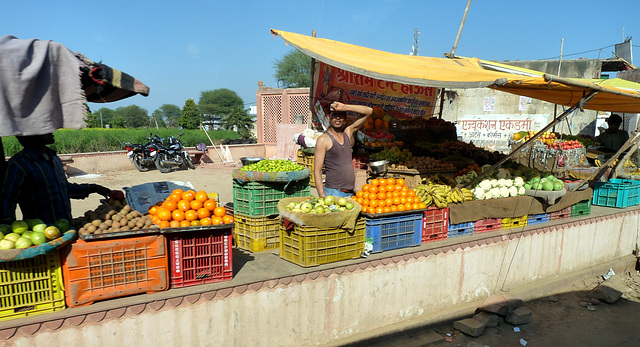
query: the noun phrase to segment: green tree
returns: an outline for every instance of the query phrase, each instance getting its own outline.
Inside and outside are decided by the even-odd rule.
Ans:
[[[180,116],[177,121],[178,125],[186,129],[198,129],[200,125],[201,120],[201,116],[198,111],[198,107],[193,99],[186,100]]]
[[[127,127],[131,128],[148,127],[150,120],[147,110],[144,109],[136,105],[131,105],[124,107],[120,107],[116,109],[116,113],[122,116],[125,120]]]
[[[110,124],[111,128],[125,128],[127,123],[126,122],[125,118],[122,115],[118,114],[111,119]]]
[[[274,67],[276,71],[274,75],[278,84],[278,87],[287,88],[306,88],[311,86],[311,57],[297,50],[293,50],[283,56],[282,59],[277,59],[274,64]]]
[[[164,104],[158,109],[153,112],[156,116],[159,126],[162,126],[161,123],[165,124],[169,127],[173,127],[177,126],[177,121],[181,114],[181,110],[180,110],[179,106],[171,104]]]
[[[229,114],[223,117],[222,122],[222,127],[227,130],[233,130],[238,132],[239,136],[243,139],[247,139],[252,137],[252,133],[251,131],[254,127],[254,122],[252,118],[249,114],[248,109],[244,109],[241,105],[232,110]]]
[[[85,119],[88,127],[93,128],[100,128],[105,127],[108,125],[113,126],[111,123],[116,114],[117,113],[113,110],[104,107],[94,112],[88,113]]]
[[[227,115],[236,107],[244,105],[244,101],[239,97],[237,93],[229,89],[221,88],[221,89],[202,91],[198,103],[200,114],[207,115],[207,119],[211,119],[212,116],[223,116]]]

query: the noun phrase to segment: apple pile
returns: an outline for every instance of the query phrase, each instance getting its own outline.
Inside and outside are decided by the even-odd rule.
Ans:
[[[17,249],[22,249],[34,246],[38,246],[45,243],[58,238],[71,227],[69,221],[65,219],[59,219],[52,225],[48,225],[39,219],[28,219],[26,220],[16,220],[11,225],[5,224],[0,224],[0,250]]]
[[[581,148],[583,147],[582,143],[577,140],[572,140],[568,141],[562,141],[554,142],[550,144],[547,145],[547,148],[552,149],[556,149],[568,150],[572,149]]]
[[[354,209],[354,204],[346,198],[341,197],[339,198],[332,196],[326,196],[325,198],[319,197],[311,197],[299,203],[291,202],[286,206],[286,210],[293,212],[317,214],[346,211]]]

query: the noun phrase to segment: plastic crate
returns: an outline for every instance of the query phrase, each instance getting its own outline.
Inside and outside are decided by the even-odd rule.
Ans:
[[[232,245],[233,237],[231,227],[225,228],[213,228],[209,230],[204,230],[166,234],[170,249],[169,253],[171,258],[170,265],[171,270],[170,287],[175,288],[230,280],[233,276],[232,263]]]
[[[279,247],[279,227],[280,221],[278,216],[251,217],[240,214],[235,214],[235,225],[234,236],[236,247],[253,252],[259,252],[274,249]]]
[[[502,218],[501,224],[501,228],[504,229],[514,228],[526,226],[528,221],[528,216],[526,215],[521,217],[507,218]]]
[[[527,224],[531,225],[535,224],[546,223],[550,221],[550,217],[548,214],[544,213],[542,214],[538,214],[528,215],[527,220]]]
[[[480,233],[492,231],[499,230],[502,228],[502,219],[500,218],[486,218],[488,219],[483,219],[475,222],[474,225],[474,232],[476,233]]]
[[[592,201],[593,205],[623,208],[640,204],[640,181],[620,179],[611,179],[607,182],[596,181]]]
[[[366,238],[373,238],[373,253],[413,246],[417,246],[422,244],[422,228],[423,212],[397,216],[377,218],[365,218],[365,230]]]
[[[468,223],[450,224],[448,227],[448,238],[456,237],[461,236],[472,235],[474,232],[474,222],[466,222]]]
[[[422,240],[423,243],[446,239],[448,234],[449,214],[449,208],[438,209],[436,208],[430,208],[423,213]]]
[[[549,220],[552,221],[566,219],[571,217],[571,215],[572,207],[570,206],[564,209],[554,212],[547,213],[549,214]]]
[[[589,215],[591,210],[591,200],[586,200],[579,202],[571,206],[571,217],[577,217]]]
[[[315,266],[360,257],[364,250],[365,242],[365,223],[364,218],[359,218],[354,229],[349,231],[342,229],[328,229],[316,227],[293,225],[292,230],[286,230],[284,224],[280,224],[280,257],[295,264],[305,267]]]
[[[166,240],[163,235],[155,235],[139,237],[94,241],[87,242],[79,240],[64,249],[62,257],[63,261],[63,277],[66,290],[65,294],[67,305],[71,307],[87,305],[96,301],[137,294],[163,291],[168,288],[168,262]]]
[[[300,165],[301,165],[309,169],[310,173],[309,181],[309,185],[315,187],[314,168],[314,155],[312,154],[307,154],[303,152],[299,150],[298,149],[296,162]]]
[[[32,316],[66,309],[59,251],[54,251],[33,258],[8,262],[0,262],[0,321]]]
[[[310,196],[309,178],[301,181],[293,181],[288,183],[264,182],[247,182],[242,185],[233,179],[233,206],[235,214],[241,214],[256,217],[278,214],[277,204],[282,198],[297,197],[303,197]]]

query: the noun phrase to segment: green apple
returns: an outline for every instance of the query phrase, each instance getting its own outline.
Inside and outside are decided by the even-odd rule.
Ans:
[[[28,219],[26,220],[25,220],[30,230],[33,230],[33,227],[38,224],[43,224],[44,222],[40,219]]]
[[[309,212],[312,208],[312,205],[309,203],[305,202],[301,204],[300,209],[301,211],[305,213]]]
[[[31,239],[31,235],[34,233],[32,231],[28,230],[29,231],[25,231],[22,235],[21,233],[21,237],[25,237]]]
[[[30,229],[28,225],[27,222],[26,222],[22,220],[16,220],[11,224],[11,228],[14,233],[21,234]]]
[[[4,240],[0,240],[0,250],[4,250],[13,249],[15,248],[15,242],[11,240],[7,239],[2,239]]]
[[[46,224],[42,223],[41,223],[32,227],[32,231],[34,232],[38,232],[43,233],[47,226]]]
[[[335,198],[332,196],[326,196],[324,199],[325,206],[326,205],[331,205],[335,202]]]
[[[321,214],[324,213],[324,207],[323,207],[319,205],[315,207],[316,214],[317,213]]]
[[[53,240],[61,236],[60,230],[55,226],[49,226],[44,230],[44,234],[48,240]]]
[[[19,238],[21,237],[20,234],[14,233],[10,233],[6,235],[5,235],[4,239],[9,240],[13,242],[14,242]]]
[[[33,245],[32,240],[26,237],[20,237],[19,239],[15,241],[15,247],[16,249],[20,249],[27,248]]]
[[[346,206],[347,202],[347,199],[343,197],[342,197],[338,199],[337,204],[340,206]]]
[[[32,241],[34,245],[39,245],[47,242],[48,241],[44,233],[40,232],[33,232],[33,234],[31,236],[31,241]]]
[[[347,202],[345,206],[346,210],[352,210],[354,208],[354,204],[350,202]]]
[[[56,220],[54,224],[59,230],[62,233],[64,233],[70,229],[70,222],[66,219],[61,218],[61,219]]]

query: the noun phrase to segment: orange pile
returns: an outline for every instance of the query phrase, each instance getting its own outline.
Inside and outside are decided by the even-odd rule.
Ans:
[[[405,186],[405,180],[401,178],[397,179],[392,178],[373,179],[367,184],[363,185],[361,191],[357,191],[354,200],[362,205],[362,212],[374,214],[423,209],[427,208],[426,204],[421,202],[415,191]]]
[[[210,199],[205,191],[200,191],[196,192],[192,190],[183,191],[182,189],[176,189],[163,201],[159,202],[150,208],[148,212],[153,222],[161,228],[174,227],[189,227],[191,226],[229,224],[234,222],[233,216],[226,215],[226,209],[223,207],[219,207],[214,199]]]

